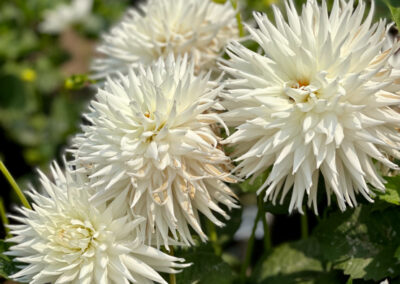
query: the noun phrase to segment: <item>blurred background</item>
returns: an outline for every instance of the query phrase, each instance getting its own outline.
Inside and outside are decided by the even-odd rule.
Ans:
[[[100,34],[117,21],[128,7],[138,1],[120,0],[94,0],[93,6],[85,20],[57,32],[44,33],[42,27],[46,11],[56,9],[64,4],[69,4],[73,1],[51,0],[15,0],[0,2],[0,157],[22,188],[26,189],[27,183],[35,183],[36,169],[39,168],[46,172],[50,161],[54,159],[60,159],[63,150],[68,142],[69,137],[78,131],[81,114],[85,109],[88,101],[93,96],[93,90],[84,86],[74,87],[71,82],[71,75],[87,73],[90,60],[94,52],[94,48]],[[4,178],[0,177],[1,196],[8,210],[17,200]]]
[[[64,3],[69,4],[72,0],[0,0],[0,157],[22,188],[26,190],[28,182],[35,185],[37,167],[47,173],[49,164],[54,158],[59,160],[72,135],[78,132],[82,113],[95,92],[85,84],[85,76],[73,76],[77,74],[88,74],[89,66],[96,44],[102,33],[106,31],[121,18],[127,8],[138,4],[138,0],[94,0],[93,5],[84,20],[57,32],[44,33],[42,25],[46,11],[55,8]],[[298,239],[300,232],[299,215],[288,216],[285,214],[277,217],[274,227],[273,243],[278,244],[284,241]],[[270,13],[270,4],[283,5],[279,0],[241,0],[241,7],[244,20],[250,19],[252,10],[262,11]],[[10,212],[14,204],[19,204],[4,176],[0,176],[1,197],[6,208]],[[390,12],[382,0],[376,2],[376,18],[383,17],[390,19]],[[250,206],[256,203],[254,194],[246,192],[246,187],[241,186],[241,199],[244,205]],[[231,235],[238,230],[241,212],[234,213],[233,227],[227,229]],[[249,228],[241,228],[238,238],[246,238]],[[3,226],[0,226],[1,239],[5,236]],[[308,221],[312,224],[315,217],[310,217]],[[304,1],[294,0],[299,5]]]

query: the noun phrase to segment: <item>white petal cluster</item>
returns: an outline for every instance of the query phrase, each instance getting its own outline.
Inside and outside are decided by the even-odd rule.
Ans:
[[[72,0],[72,3],[68,4],[62,4],[58,5],[55,9],[51,10],[45,11],[44,16],[44,20],[39,27],[41,32],[51,34],[57,34],[62,32],[71,26],[71,25],[79,23],[83,21],[90,15],[92,8],[93,4],[93,0]]]
[[[169,233],[175,239],[179,239],[187,244],[193,243],[188,224],[198,233],[203,240],[207,238],[200,227],[199,211],[220,227],[224,225],[213,215],[213,210],[228,219],[227,214],[218,206],[219,202],[231,208],[236,206],[233,193],[223,182],[235,181],[229,176],[228,168],[230,160],[218,146],[220,139],[213,130],[212,126],[222,121],[214,109],[222,109],[217,100],[223,86],[216,82],[209,81],[209,76],[194,76],[194,62],[180,57],[176,61],[172,54],[166,60],[160,59],[146,68],[140,66],[137,71],[130,70],[129,76],[122,76],[117,80],[109,79],[104,89],[99,89],[95,100],[91,104],[90,113],[86,116],[91,125],[83,127],[84,132],[75,139],[73,152],[76,160],[75,164],[90,175],[91,184],[97,191],[93,198],[97,202],[105,202],[114,198],[125,191],[129,192],[129,204],[134,215],[144,216],[148,222],[142,227],[148,240],[168,245]]]
[[[392,107],[400,104],[399,76],[391,68],[388,61],[398,46],[382,51],[387,29],[383,20],[373,24],[373,10],[364,18],[366,4],[361,0],[355,9],[352,1],[335,1],[329,14],[325,0],[320,7],[315,0],[308,0],[299,15],[292,1],[286,3],[287,21],[278,9],[274,7],[275,25],[264,14],[254,13],[258,28],[248,28],[252,38],[258,43],[264,53],[258,54],[237,43],[232,43],[228,48],[231,59],[226,62],[225,71],[234,77],[228,85],[225,105],[229,111],[223,116],[228,125],[237,127],[237,131],[227,139],[227,143],[236,144],[236,161],[240,162],[237,171],[243,177],[256,176],[267,169],[271,169],[269,176],[259,191],[266,189],[265,199],[276,201],[279,195],[281,200],[291,191],[290,211],[297,208],[301,213],[303,197],[307,195],[309,204],[317,212],[318,181],[321,173],[325,183],[328,199],[333,192],[341,209],[357,204],[356,194],[360,193],[370,201],[373,194],[369,185],[384,191],[384,181],[374,166],[378,163],[393,169],[398,167],[388,159],[392,157],[399,158],[400,136],[398,131],[400,116]]]
[[[184,264],[178,264],[183,260],[165,254],[154,248],[144,245],[137,233],[137,227],[144,219],[139,217],[133,222],[128,222],[127,216],[122,213],[126,197],[122,194],[107,206],[94,207],[89,203],[87,185],[79,174],[67,172],[63,173],[55,163],[53,169],[54,183],[41,173],[41,184],[46,194],[42,195],[36,192],[31,193],[34,210],[20,209],[21,217],[13,217],[21,224],[10,226],[13,237],[8,240],[16,245],[11,247],[9,254],[17,257],[16,261],[27,264],[22,270],[11,277],[17,281],[33,283],[96,283],[100,284],[109,283],[137,283],[150,284],[155,282],[167,284],[157,271],[161,272],[176,273],[174,269],[188,266]]]
[[[238,36],[237,23],[235,17],[235,11],[228,0],[224,5],[217,4],[210,0],[148,0],[146,4],[142,5],[139,10],[134,9],[130,10],[124,19],[103,37],[103,41],[98,48],[98,52],[103,56],[96,59],[92,66],[93,78],[103,78],[116,71],[126,73],[130,65],[136,66],[140,63],[147,65],[161,57],[165,57],[170,53],[181,55],[188,53],[193,57],[197,71],[206,70],[212,67],[228,41]]]

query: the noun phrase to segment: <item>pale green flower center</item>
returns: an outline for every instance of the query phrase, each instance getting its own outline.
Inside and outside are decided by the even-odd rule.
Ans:
[[[67,251],[74,252],[79,252],[84,253],[89,250],[95,240],[97,235],[92,226],[83,223],[79,221],[72,220],[76,221],[69,224],[64,224],[57,229],[54,236],[51,237],[51,239],[55,245],[61,247]]]

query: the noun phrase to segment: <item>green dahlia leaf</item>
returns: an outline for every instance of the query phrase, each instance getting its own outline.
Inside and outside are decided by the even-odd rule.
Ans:
[[[243,182],[239,184],[239,186],[243,192],[247,193],[251,193],[255,192],[263,185],[265,181],[268,176],[269,172],[267,171],[257,176],[254,180],[251,178],[247,179]]]
[[[229,284],[233,283],[235,277],[234,273],[228,264],[222,260],[222,258],[215,255],[208,246],[203,245],[199,247],[182,250],[177,253],[178,257],[184,257],[187,263],[193,263],[191,267],[186,268],[180,273],[176,275],[177,284],[206,284],[208,283]]]
[[[349,210],[344,213],[335,213],[321,223],[315,230],[314,235],[318,240],[325,260],[331,262],[334,269],[338,269],[343,270],[346,275],[350,275],[354,279],[360,279],[378,281],[388,277],[394,277],[400,275],[400,262],[394,256],[396,250],[400,244],[400,210],[394,206],[382,211],[374,210],[374,205],[363,206],[363,205],[353,210]]]
[[[386,187],[386,192],[378,195],[379,199],[386,202],[397,205],[400,205],[400,176],[395,176],[397,177],[388,177],[386,178],[387,182]]]
[[[390,10],[392,17],[393,21],[395,22],[398,29],[400,28],[400,7],[396,7],[392,6],[387,0],[387,4]]]
[[[326,269],[321,260],[321,256],[322,252],[317,240],[313,238],[290,243],[283,244],[273,249],[271,253],[266,256],[257,266],[253,274],[251,283],[262,284],[279,284],[286,283],[307,284],[322,283],[326,284],[343,283],[343,279],[340,278],[340,273]]]
[[[11,275],[17,272],[17,268],[15,264],[12,260],[12,259],[5,255],[3,254],[8,250],[9,246],[4,240],[0,240],[0,278],[6,278],[6,279]]]

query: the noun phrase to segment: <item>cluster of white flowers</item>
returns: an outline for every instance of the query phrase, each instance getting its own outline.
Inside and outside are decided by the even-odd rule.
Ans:
[[[13,217],[22,224],[11,226],[14,244],[10,253],[27,266],[13,276],[17,280],[33,283],[167,283],[157,272],[174,273],[187,266],[181,259],[161,253],[159,246],[194,245],[193,232],[206,242],[207,238],[201,227],[200,214],[219,226],[224,225],[215,214],[230,219],[221,204],[228,209],[238,207],[236,196],[226,183],[237,182],[234,172],[241,178],[253,178],[270,169],[269,175],[257,194],[265,194],[265,200],[282,201],[291,190],[290,210],[302,211],[304,195],[317,214],[317,195],[322,177],[329,202],[333,192],[340,209],[357,205],[356,194],[360,193],[369,201],[374,194],[370,187],[384,192],[384,180],[377,168],[383,165],[391,169],[399,169],[392,159],[400,159],[400,115],[395,108],[400,105],[400,72],[394,64],[393,57],[400,45],[392,40],[388,46],[388,25],[382,20],[373,24],[374,7],[365,17],[366,4],[335,0],[329,13],[325,1],[308,0],[299,16],[292,1],[286,2],[287,22],[278,8],[274,7],[275,25],[264,14],[254,13],[257,28],[248,26],[249,38],[259,45],[259,52],[252,51],[239,42],[235,11],[229,2],[221,5],[208,0],[148,0],[139,11],[133,10],[103,38],[98,50],[104,57],[94,59],[93,77],[102,79],[109,76],[91,103],[82,132],[74,138],[70,151],[73,157],[63,172],[56,164],[52,167],[54,183],[42,175],[41,183],[46,195],[31,191],[34,210],[20,209],[21,217]],[[220,144],[234,145],[235,169]],[[223,72],[219,79],[211,79],[218,59]],[[226,44],[229,60],[220,57]],[[237,128],[229,137],[228,126]],[[221,134],[224,129],[228,137],[222,142]]]

